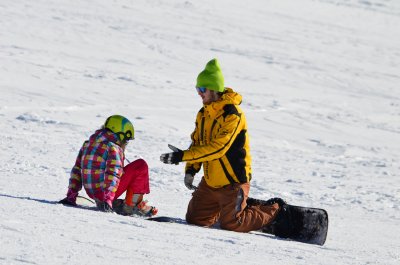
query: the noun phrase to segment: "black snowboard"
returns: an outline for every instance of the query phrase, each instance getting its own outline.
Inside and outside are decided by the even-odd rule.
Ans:
[[[263,232],[275,235],[282,238],[286,238],[305,243],[323,245],[326,240],[328,229],[328,214],[326,210],[317,208],[313,208],[298,206],[287,204],[280,198],[275,198],[265,201],[252,198],[248,198],[247,202],[250,207],[253,205],[270,205],[277,202],[281,207],[277,217],[270,225],[263,228]]]
[[[312,244],[323,245],[326,240],[328,229],[328,214],[324,209],[304,207],[287,204],[280,198],[274,198],[267,200],[261,200],[252,198],[247,199],[248,208],[257,205],[270,205],[275,203],[279,204],[281,208],[277,217],[269,226],[263,228],[262,232],[274,235],[283,238],[287,238],[296,241]],[[160,222],[165,222],[183,224],[187,225],[186,221],[180,218],[161,216],[155,216],[157,217],[146,218],[146,220]],[[77,201],[78,207],[89,209],[98,209],[94,205],[94,201],[85,197],[78,196]]]

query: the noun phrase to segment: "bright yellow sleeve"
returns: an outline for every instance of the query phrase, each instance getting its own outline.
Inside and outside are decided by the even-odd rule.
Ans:
[[[237,135],[241,130],[243,125],[242,118],[242,114],[235,114],[226,116],[216,136],[212,139],[208,145],[198,146],[191,146],[188,150],[184,151],[183,160],[191,163],[209,161],[217,159],[223,156],[229,149],[235,139]]]

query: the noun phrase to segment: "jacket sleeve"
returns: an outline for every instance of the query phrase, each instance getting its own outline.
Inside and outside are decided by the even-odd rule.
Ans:
[[[86,141],[85,141],[79,152],[74,165],[71,171],[70,176],[68,189],[76,193],[78,193],[82,188],[82,184],[81,167],[81,163],[83,151],[88,142]]]
[[[191,163],[209,161],[217,159],[223,156],[229,149],[238,134],[240,133],[242,124],[243,124],[242,118],[242,114],[239,114],[236,109],[229,112],[223,120],[221,127],[215,136],[208,145],[196,146],[191,146],[188,150],[184,151],[183,161],[187,161]]]
[[[185,168],[185,174],[189,174],[193,176],[199,172],[201,168],[202,164],[201,162],[187,162]],[[189,150],[192,146],[196,146],[199,145],[199,131],[198,125],[200,118],[200,112],[199,112],[196,118],[195,127],[195,129],[191,135],[192,142],[190,148],[189,146]]]
[[[115,198],[115,193],[118,187],[120,179],[123,173],[123,152],[121,148],[115,145],[112,145],[109,150],[108,158],[106,162],[105,177],[104,181],[106,189],[105,192],[105,201],[111,201]]]

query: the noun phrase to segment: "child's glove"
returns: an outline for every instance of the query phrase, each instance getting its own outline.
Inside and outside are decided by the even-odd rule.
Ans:
[[[63,199],[60,201],[58,202],[64,205],[77,206],[76,201],[77,195],[78,197],[78,192],[74,192],[73,190],[69,189],[67,193],[67,197]]]
[[[99,210],[103,212],[113,212],[112,203],[111,201],[102,201],[96,200],[96,205]]]

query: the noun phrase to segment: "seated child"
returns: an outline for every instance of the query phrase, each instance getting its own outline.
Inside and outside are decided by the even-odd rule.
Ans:
[[[99,210],[109,212],[114,211],[119,214],[126,215],[152,216],[157,214],[157,208],[147,205],[147,201],[143,200],[143,195],[150,193],[148,165],[143,159],[136,160],[124,167],[124,152],[127,145],[130,141],[134,139],[134,128],[131,122],[125,117],[118,115],[113,115],[108,118],[102,128],[96,131],[83,145],[80,150],[70,176],[67,197],[60,201],[60,203],[75,206],[78,193],[83,187],[90,198],[94,199]],[[126,191],[125,200],[116,199]]]

